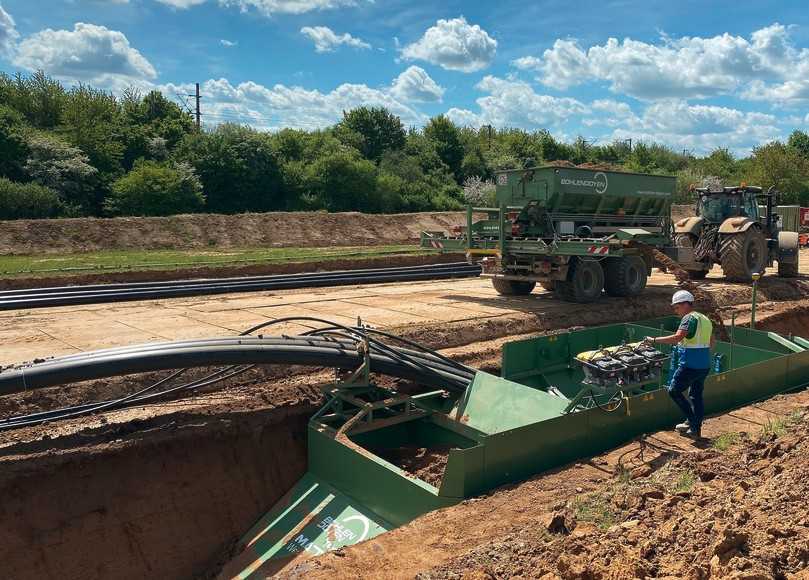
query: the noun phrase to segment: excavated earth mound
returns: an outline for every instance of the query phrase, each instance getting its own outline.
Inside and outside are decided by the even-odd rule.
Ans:
[[[809,492],[809,426],[805,412],[791,418],[792,425],[771,429],[754,438],[734,434],[732,446],[723,452],[715,447],[675,458],[655,473],[610,486],[572,501],[534,528],[521,529],[416,577],[423,579],[479,578],[484,579],[524,577],[543,578],[699,578],[720,577],[758,579],[795,577],[809,566],[809,507],[804,499]]]
[[[414,213],[386,215],[380,214],[308,212],[279,212],[274,213],[229,215],[207,214],[181,215],[166,217],[89,218],[0,221],[0,255],[15,254],[39,254],[124,249],[166,249],[272,247],[314,247],[380,245],[417,243],[422,231],[443,231],[465,222],[466,214],[461,212]]]

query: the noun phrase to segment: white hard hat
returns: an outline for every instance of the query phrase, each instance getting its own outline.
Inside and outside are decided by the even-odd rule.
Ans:
[[[675,292],[672,298],[672,305],[680,303],[688,302],[693,303],[695,300],[693,294],[685,290],[680,290]]]

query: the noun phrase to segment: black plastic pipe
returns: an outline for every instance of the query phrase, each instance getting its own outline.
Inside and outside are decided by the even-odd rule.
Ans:
[[[227,293],[377,283],[444,279],[480,276],[480,266],[463,262],[458,263],[378,269],[358,270],[271,276],[144,283],[120,284],[16,290],[0,292],[0,310],[6,310],[141,300],[146,300]]]
[[[270,338],[246,337],[231,337],[215,339],[156,344],[55,358],[25,366],[12,367],[0,372],[0,395],[88,380],[171,369],[225,365],[279,364],[355,369],[364,360],[355,342],[307,337],[274,337]],[[448,386],[463,388],[469,383],[474,371],[451,367],[428,353],[401,349],[393,349],[414,362],[375,351],[370,352],[371,367],[374,371],[394,377],[417,381],[422,384],[444,388]]]

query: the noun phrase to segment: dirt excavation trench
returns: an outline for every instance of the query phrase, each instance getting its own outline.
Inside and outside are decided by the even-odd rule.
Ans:
[[[306,424],[314,409],[306,403],[259,412],[191,418],[173,417],[171,421],[141,421],[60,441],[57,449],[49,447],[47,440],[34,445],[20,445],[0,457],[0,545],[1,576],[6,579],[49,578],[74,579],[198,578],[227,560],[229,547],[302,476],[306,468]]]
[[[800,563],[809,564],[809,514],[797,502],[809,475],[795,454],[808,452],[802,415],[809,406],[809,395],[802,392],[712,419],[707,429],[712,442],[727,432],[735,433],[729,453],[691,447],[665,433],[594,458],[422,517],[404,527],[334,555],[307,560],[282,572],[289,577],[369,577],[384,569],[386,577],[475,578],[533,577],[541,569],[556,577],[585,577],[588,563],[617,561],[623,567],[610,574],[607,563],[589,577],[686,576],[691,571],[671,563],[704,552],[703,575],[762,572],[737,578],[767,578],[777,568],[788,578]],[[70,579],[213,578],[232,556],[236,542],[306,471],[306,424],[317,408],[317,385],[330,379],[330,372],[299,369],[285,376],[280,372],[254,376],[240,384],[193,398],[0,435],[0,577],[15,580],[50,578]],[[447,329],[425,327],[418,338],[469,365],[497,373],[501,344],[526,331],[520,325],[477,343],[470,326],[457,344],[446,344]],[[802,302],[765,302],[758,313],[758,328],[805,336],[809,334],[809,304]],[[378,451],[414,475],[439,482],[448,450],[413,447]],[[670,541],[646,568],[624,554],[623,534],[649,535],[651,527],[669,530]],[[793,511],[783,521],[762,512],[761,504],[775,492],[765,482],[781,474],[783,485],[798,485],[776,509]],[[748,519],[730,530],[733,511],[716,512],[734,494],[743,495]],[[0,414],[37,407],[36,395],[28,393],[0,404]],[[762,462],[737,484],[731,464]],[[750,305],[727,307],[726,318],[735,310],[739,324],[746,324]],[[728,547],[714,563],[715,538],[726,538]],[[66,401],[52,393],[39,400],[44,407]],[[770,555],[764,547],[769,527],[773,530]],[[776,439],[760,442],[768,424]],[[137,386],[120,381],[120,392],[131,392]],[[625,499],[615,499],[608,490],[621,489]],[[701,490],[704,483],[713,480],[716,490]],[[772,451],[779,437],[790,442]],[[117,387],[106,383],[103,393],[110,394]],[[633,547],[648,551],[637,537]],[[680,476],[692,482],[677,488]],[[82,394],[71,390],[70,403]],[[689,532],[696,540],[682,544]],[[664,562],[664,548],[674,554]],[[608,494],[609,510],[600,503]],[[83,392],[97,393],[98,385]]]

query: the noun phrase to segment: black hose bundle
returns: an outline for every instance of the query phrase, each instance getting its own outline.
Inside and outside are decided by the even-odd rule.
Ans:
[[[159,381],[125,397],[98,402],[82,404],[55,410],[11,417],[0,421],[0,431],[12,429],[164,400],[173,394],[187,394],[240,375],[261,364],[300,364],[310,366],[328,366],[352,371],[362,365],[366,344],[373,371],[430,385],[462,391],[471,381],[476,371],[416,343],[382,331],[359,326],[351,327],[312,317],[291,317],[271,321],[255,326],[235,337],[148,344],[64,356],[27,365],[11,367],[0,372],[0,395],[93,379],[160,370],[178,369]],[[297,336],[250,336],[253,332],[286,322],[315,322],[324,325]],[[227,365],[205,376],[175,386],[163,387],[193,367],[209,367],[218,364]],[[410,348],[393,346],[382,341],[378,336],[401,343]]]

